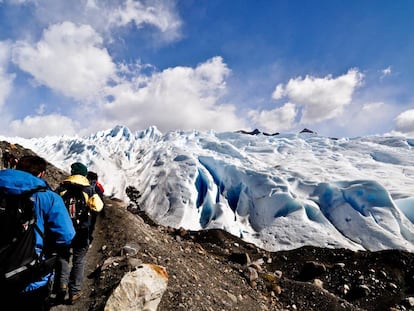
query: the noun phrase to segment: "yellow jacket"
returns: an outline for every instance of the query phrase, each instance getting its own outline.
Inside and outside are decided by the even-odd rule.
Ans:
[[[104,204],[99,196],[91,186],[88,180],[85,176],[79,175],[72,175],[63,181],[63,184],[68,183],[80,185],[84,187],[83,195],[85,196],[85,200],[87,204],[92,211],[99,212],[103,209]],[[63,189],[63,191],[58,191],[61,196],[67,191]]]

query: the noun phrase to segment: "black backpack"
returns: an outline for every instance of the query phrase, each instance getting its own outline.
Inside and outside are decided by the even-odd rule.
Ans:
[[[30,198],[35,192],[47,190],[43,187],[17,194],[9,194],[4,189],[0,189],[0,280],[1,288],[7,288],[8,290],[21,291],[29,284],[47,273],[42,254],[38,256],[35,250],[36,241],[35,236],[35,230],[44,238],[43,234],[36,224],[36,217],[34,209],[34,203]]]
[[[64,185],[64,190],[60,192],[60,194],[67,208],[75,229],[77,232],[81,229],[85,229],[89,228],[91,221],[91,212],[85,197],[84,186],[79,185],[75,184],[68,183]]]

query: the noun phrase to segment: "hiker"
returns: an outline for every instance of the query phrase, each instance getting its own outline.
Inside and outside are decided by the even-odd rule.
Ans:
[[[5,168],[9,168],[10,153],[9,149],[5,149],[2,156],[3,167]]]
[[[95,191],[94,187],[91,187],[87,177],[87,167],[80,162],[76,162],[71,165],[71,176],[64,180],[55,191],[62,197],[68,210],[76,231],[76,235],[71,244],[72,252],[72,256],[58,257],[58,265],[55,290],[57,291],[56,295],[57,301],[65,302],[65,297],[68,291],[69,297],[69,304],[72,304],[81,297],[81,292],[82,288],[87,251],[89,247],[89,232],[91,228],[91,211],[100,212],[103,207],[103,203],[99,196]],[[72,268],[68,265],[72,259]]]
[[[104,195],[103,197],[104,192],[104,188],[102,184],[98,181],[98,177],[97,173],[90,171],[88,171],[87,176],[86,176],[89,181],[90,185],[94,188],[96,192],[99,196],[101,199],[103,203],[104,201]],[[91,219],[91,223],[89,235],[90,245],[92,244],[93,238],[93,234],[95,227],[98,214],[97,212],[92,211]],[[105,210],[104,205],[102,209],[102,210],[98,213],[104,217]]]
[[[94,187],[96,192],[100,197],[103,201],[104,186],[98,181],[98,177],[97,173],[90,171],[88,171],[87,176],[86,176],[89,181],[91,186]]]
[[[8,163],[9,161],[8,167],[12,169],[15,169],[17,165],[19,160],[18,159],[17,157],[12,154],[10,154]]]
[[[14,196],[27,190],[31,190],[30,201],[30,210],[34,213],[33,217],[34,227],[30,223],[20,224],[19,232],[23,231],[21,225],[33,227],[34,241],[33,245],[37,259],[33,270],[26,265],[9,272],[8,275],[15,275],[8,279],[7,274],[5,283],[1,285],[0,298],[1,304],[13,310],[49,310],[50,306],[49,301],[50,287],[53,280],[53,269],[56,255],[68,251],[71,242],[75,235],[74,227],[65,207],[61,197],[51,190],[44,179],[47,163],[43,158],[36,156],[26,156],[21,158],[15,170],[7,169],[0,171],[0,188],[7,192],[9,196]],[[16,253],[9,253],[9,261],[14,262],[21,260],[25,250],[20,248]],[[17,279],[21,280],[21,290],[14,288]],[[20,199],[19,203],[23,204],[23,199]],[[15,260],[12,254],[16,255]],[[14,211],[14,215],[19,214]]]

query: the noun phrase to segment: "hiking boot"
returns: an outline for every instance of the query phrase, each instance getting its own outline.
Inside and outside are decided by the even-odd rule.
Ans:
[[[65,301],[66,296],[67,292],[67,285],[64,284],[57,290],[56,295],[55,302],[58,304],[63,304]]]
[[[74,294],[70,294],[69,297],[69,304],[73,304],[80,298],[82,294],[81,292],[78,292]]]

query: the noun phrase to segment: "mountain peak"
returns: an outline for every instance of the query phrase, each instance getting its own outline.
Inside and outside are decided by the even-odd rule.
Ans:
[[[116,137],[123,137],[127,139],[129,139],[130,138],[132,134],[128,127],[120,125],[116,125],[109,133],[109,136]]]

